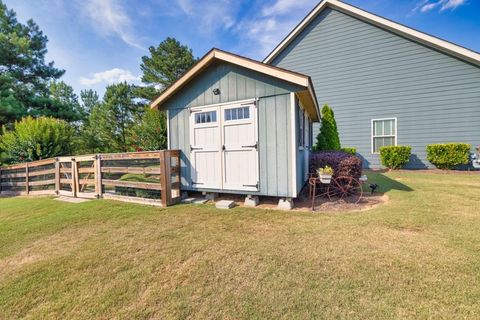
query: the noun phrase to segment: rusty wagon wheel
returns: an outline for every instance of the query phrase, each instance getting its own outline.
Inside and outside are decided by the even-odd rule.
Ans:
[[[332,192],[334,196],[348,203],[356,204],[360,201],[363,195],[363,190],[360,181],[350,176],[340,176],[332,179]]]

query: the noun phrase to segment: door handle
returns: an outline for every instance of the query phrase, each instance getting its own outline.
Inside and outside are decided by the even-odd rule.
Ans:
[[[190,146],[191,151],[198,150],[203,150],[203,148]]]
[[[257,142],[253,145],[247,145],[241,147],[243,148],[253,148],[258,149],[258,142]]]

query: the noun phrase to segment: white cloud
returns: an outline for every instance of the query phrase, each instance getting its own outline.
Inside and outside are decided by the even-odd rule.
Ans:
[[[90,20],[93,26],[97,31],[106,36],[115,35],[131,46],[145,50],[145,49],[136,39],[132,33],[133,27],[132,21],[128,15],[126,9],[120,4],[118,0],[86,0],[79,2],[79,5]]]
[[[462,5],[466,4],[468,0],[424,0],[420,2],[416,6],[415,10],[419,10],[423,13],[431,11],[434,9],[439,8],[439,11],[442,11],[450,9],[453,10]]]
[[[263,4],[259,9],[257,15],[250,16],[244,19],[237,24],[235,31],[250,47],[250,54],[254,54],[255,58],[262,59],[273,49],[318,2],[318,0],[275,0],[275,1]]]
[[[312,0],[278,0],[272,5],[265,5],[262,10],[263,16],[270,16],[289,13],[291,12],[290,10],[299,8],[310,7],[312,6]]]
[[[133,75],[130,71],[118,68],[113,68],[113,69],[100,72],[92,74],[90,78],[84,77],[79,78],[82,85],[91,86],[96,84],[103,83],[112,84],[126,81],[127,82],[132,82],[139,81],[141,77]]]

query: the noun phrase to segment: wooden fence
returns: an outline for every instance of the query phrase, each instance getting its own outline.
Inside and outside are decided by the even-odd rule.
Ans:
[[[0,195],[4,196],[29,195],[61,195],[82,198],[102,198],[166,206],[176,203],[180,200],[180,150],[164,150],[161,151],[87,155],[55,158],[13,165],[0,168]]]

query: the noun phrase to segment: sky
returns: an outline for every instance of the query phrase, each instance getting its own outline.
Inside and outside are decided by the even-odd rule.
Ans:
[[[148,47],[157,45],[168,36],[173,37],[192,48],[195,57],[201,57],[213,47],[218,48],[256,59],[261,60],[303,19],[320,0],[3,0],[7,7],[16,11],[19,21],[24,22],[31,18],[37,23],[49,39],[47,61],[55,61],[55,67],[67,70],[62,80],[74,87],[77,94],[83,89],[95,89],[103,96],[106,85],[123,81],[139,84],[141,75],[140,66],[142,56],[148,55]],[[480,0],[344,0],[348,3],[373,13],[476,51],[480,53]]]

